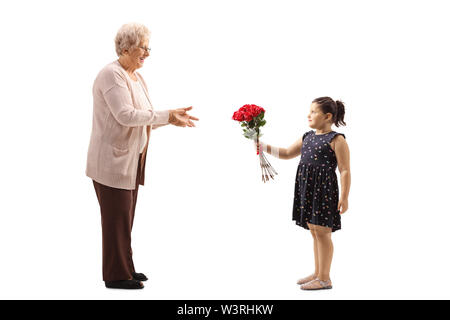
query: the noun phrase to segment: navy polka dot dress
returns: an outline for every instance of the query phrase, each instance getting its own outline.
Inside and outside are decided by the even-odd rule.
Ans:
[[[336,174],[337,162],[336,156],[334,152],[331,148],[330,143],[335,136],[340,134],[345,138],[344,134],[332,131],[326,134],[317,135],[312,130],[303,134],[303,142],[301,150],[301,157],[296,177],[293,212],[293,220],[301,227],[308,229],[307,223],[331,228],[332,232],[341,229],[341,218],[337,208],[339,197],[338,183]]]

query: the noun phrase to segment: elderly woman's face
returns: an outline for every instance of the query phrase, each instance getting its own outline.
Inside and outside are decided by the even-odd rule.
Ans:
[[[128,55],[130,63],[137,69],[142,67],[144,63],[144,61],[149,55],[149,53],[147,49],[149,44],[149,39],[143,39],[138,46],[128,51]]]

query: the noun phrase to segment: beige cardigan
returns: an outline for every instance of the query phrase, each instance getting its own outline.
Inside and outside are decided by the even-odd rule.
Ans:
[[[168,124],[169,110],[157,111],[153,110],[148,94],[148,89],[141,75],[136,71],[137,77],[145,89],[145,93],[149,101],[151,110],[141,110],[136,102],[137,96],[133,91],[132,80],[117,60],[103,67],[99,73],[93,85],[93,123],[87,159],[86,175],[99,183],[115,188],[135,190],[136,178],[139,155],[140,140],[143,133],[142,126],[146,126],[147,132],[147,142],[141,158],[141,177],[139,184],[144,185],[146,155],[152,129]]]

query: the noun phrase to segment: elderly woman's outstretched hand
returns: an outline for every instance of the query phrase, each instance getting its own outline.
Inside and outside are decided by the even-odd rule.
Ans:
[[[189,127],[195,127],[195,124],[191,121],[194,120],[198,121],[199,119],[195,117],[188,114],[187,111],[191,110],[193,108],[191,105],[190,107],[184,108],[180,108],[172,110],[169,111],[169,123],[176,126],[184,127],[188,126]]]

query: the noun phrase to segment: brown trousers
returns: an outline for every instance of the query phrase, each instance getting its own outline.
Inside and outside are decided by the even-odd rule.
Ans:
[[[131,233],[133,225],[141,171],[141,157],[140,155],[138,165],[135,190],[127,190],[110,187],[99,183],[93,180],[94,186],[101,211],[102,239],[103,265],[103,280],[108,281],[127,280],[132,278],[132,272],[135,272],[132,256],[131,241]]]

